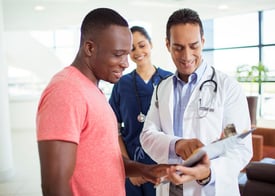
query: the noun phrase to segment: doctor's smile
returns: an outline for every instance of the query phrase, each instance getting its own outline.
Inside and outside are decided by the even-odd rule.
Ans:
[[[247,100],[242,88],[236,80],[216,69],[214,65],[208,64],[202,53],[205,40],[203,26],[198,14],[193,10],[187,8],[175,11],[169,18],[166,25],[166,46],[170,54],[176,69],[174,75],[166,78],[159,83],[155,88],[150,107],[148,111],[140,137],[141,146],[148,155],[156,162],[178,164],[177,170],[168,171],[170,183],[160,184],[157,188],[160,194],[158,196],[235,196],[239,196],[238,177],[240,170],[246,166],[252,157],[252,147],[251,134],[239,142],[236,146],[225,153],[210,160],[206,155],[202,160],[190,167],[184,166],[184,162],[199,148],[207,145],[220,138],[226,125],[233,123],[238,134],[245,130],[249,130],[251,125],[249,115]],[[238,111],[243,111],[240,115]]]

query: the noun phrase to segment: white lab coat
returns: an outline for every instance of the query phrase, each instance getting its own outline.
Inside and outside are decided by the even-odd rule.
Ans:
[[[213,112],[208,112],[206,116],[202,115],[198,116],[198,101],[200,96],[199,89],[202,82],[211,78],[212,70],[208,65],[205,73],[198,85],[194,88],[184,114],[183,121],[183,138],[198,138],[206,145],[220,138],[224,127],[230,123],[234,123],[238,133],[250,129],[250,119],[246,97],[241,87],[236,80],[216,70],[214,79],[217,83],[217,93],[213,93],[213,87],[208,87],[214,84],[207,82],[202,89],[203,92],[210,89],[210,92],[206,93],[202,99],[210,96],[214,110]],[[142,146],[147,153],[158,163],[168,163],[169,144],[171,140],[175,138],[173,131],[173,104],[174,98],[173,77],[169,77],[161,82],[154,92],[152,97],[150,109],[149,109],[140,138]],[[248,135],[239,146],[228,151],[222,156],[211,161],[211,166],[212,178],[211,183],[205,186],[200,186],[194,181],[183,185],[184,196],[214,196],[239,196],[238,181],[239,172],[248,164],[252,156],[252,146],[251,135]],[[169,183],[158,187],[157,192],[158,196],[169,196]],[[157,88],[158,108],[155,103],[156,99],[156,90]]]

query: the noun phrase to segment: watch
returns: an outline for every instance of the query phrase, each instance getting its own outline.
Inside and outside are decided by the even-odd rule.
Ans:
[[[200,180],[196,180],[198,184],[203,186],[208,184],[210,182],[211,178],[211,170],[210,168],[210,173],[208,177],[205,178]]]

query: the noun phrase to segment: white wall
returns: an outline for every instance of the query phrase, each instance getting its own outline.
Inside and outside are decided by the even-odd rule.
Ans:
[[[18,68],[26,69],[34,73],[37,77],[37,82],[47,82],[54,73],[62,67],[60,62],[52,50],[50,50],[37,41],[36,39],[32,37],[29,31],[11,31],[9,32],[5,32],[5,42],[6,46],[5,51],[6,59],[8,66]]]
[[[63,28],[79,26],[84,16],[91,10],[97,7],[111,7],[119,12],[129,21],[136,21],[134,20],[145,21],[151,25],[153,46],[152,56],[153,62],[156,66],[172,71],[176,70],[165,46],[165,37],[166,23],[171,13],[177,9],[187,6],[197,10],[200,14],[202,18],[208,18],[216,16],[220,14],[229,14],[224,11],[220,13],[211,11],[202,4],[197,4],[189,6],[193,1],[186,2],[176,1],[167,5],[163,2],[159,4],[149,1],[138,1],[129,3],[126,1],[121,5],[114,5],[114,1],[68,1],[71,3],[65,3],[65,1],[41,1],[46,7],[46,11],[38,12],[33,11],[33,7],[38,1],[19,2],[15,0],[4,0],[4,7],[3,11],[4,19],[4,28],[5,42],[7,46],[5,50],[5,57],[7,60],[7,65],[11,67],[27,69],[33,73],[36,77],[31,79],[40,81],[42,85],[48,82],[52,75],[56,72],[61,69],[61,61],[56,57],[52,51],[46,48],[30,36],[30,31],[37,30],[53,30]],[[42,86],[37,86],[33,96],[29,96],[21,92],[17,95],[10,96],[10,109],[11,127],[13,130],[24,129],[34,129],[35,116],[37,104]]]
[[[53,20],[51,15],[48,21],[38,21],[46,18],[40,16],[44,13],[37,13],[36,17],[33,12],[27,16],[21,16],[20,20],[9,15],[5,22],[6,29],[5,34],[5,43],[7,46],[4,53],[6,58],[8,67],[23,69],[30,71],[33,75],[31,76],[24,76],[27,81],[36,85],[32,87],[31,84],[25,84],[24,88],[20,87],[18,92],[14,93],[14,90],[10,91],[10,108],[11,130],[35,130],[35,116],[39,97],[43,87],[45,86],[53,75],[62,68],[60,60],[56,57],[54,52],[44,46],[31,36],[31,31],[36,30],[53,30],[58,27],[62,28],[68,26],[68,24],[80,26],[82,19],[87,13],[82,10],[77,12],[78,14],[71,15],[71,13],[61,19]],[[171,62],[170,57],[165,45],[165,29],[166,21],[168,17],[166,13],[161,15],[152,15],[148,18],[143,15],[138,15],[134,18],[133,16],[130,20],[141,20],[150,24],[152,28],[152,38],[153,44],[152,57],[154,65],[173,71],[174,67]],[[13,83],[13,81],[18,82],[16,78],[10,77],[9,83]],[[75,17],[69,24],[67,20],[68,18],[72,18]],[[29,25],[36,25],[32,27],[25,28]],[[63,23],[59,20],[64,20],[64,25],[60,25]],[[26,7],[22,5],[22,9],[26,9]],[[81,12],[84,16],[79,17]],[[18,87],[13,86],[13,90]],[[16,30],[15,24],[18,25]],[[121,14],[125,14],[123,10]],[[26,21],[26,25],[23,21]],[[31,90],[31,94],[28,92]]]
[[[29,32],[22,31],[16,32],[5,32],[5,38],[4,42],[6,46],[5,49],[6,64],[10,67],[28,70],[32,75],[21,76],[15,77],[9,77],[10,88],[9,95],[10,105],[10,109],[11,129],[16,130],[25,129],[34,130],[35,126],[35,116],[37,104],[42,88],[46,85],[54,73],[61,69],[59,61],[52,51],[48,49],[44,46],[31,37]],[[17,83],[17,82],[21,84],[12,86],[13,84]]]
[[[0,114],[0,182],[8,179],[12,176],[14,172],[13,161],[12,149],[11,136],[10,122],[9,115],[9,109],[8,102],[9,104],[8,95],[8,85],[7,87],[8,81],[7,76],[8,74],[6,62],[5,60],[4,49],[5,46],[3,42],[4,38],[3,33],[3,24],[2,5],[2,1],[0,0],[0,109],[1,107]]]

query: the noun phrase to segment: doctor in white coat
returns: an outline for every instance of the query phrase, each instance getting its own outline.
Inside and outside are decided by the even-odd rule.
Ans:
[[[238,133],[250,129],[250,119],[246,97],[241,87],[236,80],[210,66],[203,60],[202,53],[204,42],[204,36],[202,23],[197,13],[190,9],[181,9],[174,12],[170,17],[167,23],[166,34],[166,44],[177,70],[175,74],[165,79],[158,85],[153,94],[150,108],[148,112],[140,138],[142,146],[152,159],[159,163],[182,163],[198,147],[209,144],[223,136],[223,130],[227,124],[234,124]],[[238,177],[239,173],[248,163],[252,156],[252,147],[251,134],[236,146],[226,152],[225,154],[210,161],[210,172],[201,179],[194,178],[189,182],[175,180],[174,183],[183,183],[183,191],[179,195],[190,196],[236,196],[240,195],[238,185]],[[170,183],[159,185],[156,192],[160,196],[168,196]]]

